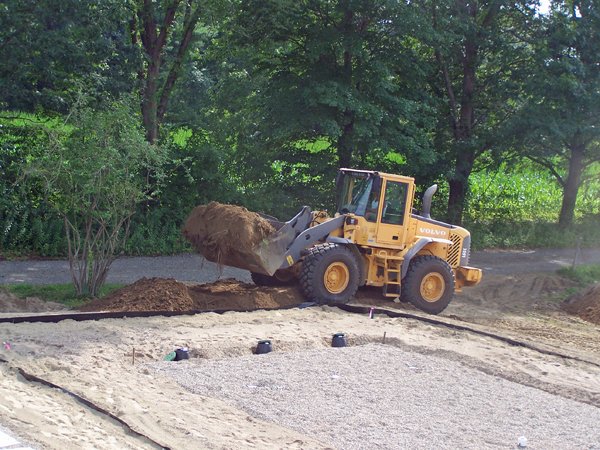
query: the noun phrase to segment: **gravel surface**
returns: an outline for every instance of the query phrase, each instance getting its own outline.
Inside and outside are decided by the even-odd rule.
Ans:
[[[111,267],[108,277],[108,283],[130,284],[144,277],[174,278],[180,281],[188,281],[204,283],[212,282],[219,278],[220,273],[216,265],[195,254],[184,254],[172,256],[146,257],[125,257],[117,259]],[[574,249],[540,249],[525,251],[487,251],[473,252],[470,265],[484,269],[484,273],[503,275],[509,274],[553,271],[572,264],[577,255],[577,263],[600,263],[600,249],[582,249],[579,253]],[[14,284],[21,283],[42,284],[65,283],[71,282],[68,262],[61,260],[29,260],[25,261],[0,261],[0,284]],[[224,266],[221,278],[235,278],[241,281],[250,282],[249,271]]]
[[[346,449],[449,448],[516,448],[520,437],[525,437],[529,449],[565,448],[600,449],[600,409],[476,371],[451,360],[409,352],[391,346],[371,344],[365,346],[248,356],[218,360],[192,360],[180,363],[159,362],[150,365],[154,370],[173,379],[187,389],[197,394],[219,398],[244,410],[253,416],[289,427],[334,447]]]
[[[172,256],[146,257],[124,257],[116,259],[110,268],[107,283],[115,283],[130,284],[144,277],[174,278],[180,281],[188,281],[204,283],[212,282],[220,278],[234,278],[246,282],[251,282],[249,272],[231,267],[223,267],[221,272],[215,264],[195,254],[183,254]],[[38,284],[71,283],[71,278],[68,261],[58,260],[28,260],[24,261],[0,261],[0,284],[12,284],[25,283]]]

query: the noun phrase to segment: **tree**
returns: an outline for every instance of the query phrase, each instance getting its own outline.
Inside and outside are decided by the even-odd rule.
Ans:
[[[545,26],[536,46],[538,61],[529,89],[530,95],[527,104],[519,118],[521,122],[521,135],[526,147],[526,156],[551,171],[564,191],[559,217],[559,225],[564,228],[572,224],[578,194],[586,169],[600,160],[600,69],[598,65],[600,57],[600,8],[597,2],[591,1],[570,0],[553,2],[550,14],[545,21]]]
[[[313,201],[316,193],[330,197],[335,168],[347,166],[379,166],[390,155],[400,165],[409,161],[416,166],[422,161],[431,162],[434,158],[428,135],[433,127],[427,93],[418,86],[423,76],[412,36],[420,30],[418,11],[406,3],[383,0],[283,1],[243,0],[227,24],[227,33],[220,39],[229,73],[219,81],[217,101],[220,116],[229,129],[228,140],[235,142],[235,156],[240,163],[237,169],[260,186],[270,183],[270,189],[280,195],[284,190],[292,197],[304,191],[303,201]],[[279,189],[272,185],[273,180],[278,180]]]
[[[56,2],[48,0],[5,0],[0,5],[0,107],[12,110],[35,112],[67,113],[81,91],[94,96],[99,103],[133,89],[135,78],[134,66],[135,56],[129,44],[124,21],[126,10],[125,3],[117,0],[91,0],[83,2],[72,0]]]
[[[517,110],[518,104],[513,100],[519,98],[522,90],[522,78],[531,56],[527,33],[535,23],[535,2],[527,0],[515,1],[448,0],[443,2],[426,0],[418,3],[429,12],[435,32],[429,42],[432,49],[432,57],[437,67],[437,76],[430,80],[432,90],[442,102],[439,111],[439,127],[435,138],[437,150],[444,154],[449,184],[448,220],[460,225],[465,206],[469,179],[477,159],[486,152],[502,146],[502,127]]]
[[[142,116],[148,142],[155,143],[158,138],[159,124],[163,121],[173,89],[180,75],[184,61],[195,39],[195,31],[203,9],[198,0],[138,0],[131,2],[112,0],[92,0],[84,2],[69,0],[59,2],[30,0],[8,0],[0,5],[0,107],[14,110],[68,113],[80,91],[93,96],[100,102],[134,92],[137,86],[140,91]]]
[[[138,78],[141,83],[141,106],[143,123],[146,131],[146,139],[151,143],[155,143],[159,136],[159,125],[163,121],[174,86],[181,73],[182,65],[190,47],[198,21],[203,10],[199,0],[164,0],[162,3],[150,0],[140,0],[135,2],[135,11],[129,23],[132,45],[143,48],[144,62],[138,69]]]
[[[68,255],[73,282],[78,295],[96,296],[105,280],[112,262],[128,236],[130,220],[138,203],[149,195],[147,182],[143,174],[149,169],[159,177],[163,159],[160,147],[147,143],[137,117],[130,107],[123,103],[116,103],[106,110],[96,111],[86,108],[74,112],[68,118],[68,123],[61,131],[47,130],[50,135],[50,143],[44,147],[42,157],[32,163],[28,170],[29,174],[36,179],[43,181],[49,202],[62,217],[68,245]]]

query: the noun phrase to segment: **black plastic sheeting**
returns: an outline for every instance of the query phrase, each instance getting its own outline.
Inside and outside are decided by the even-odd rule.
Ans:
[[[63,387],[29,373],[18,367],[14,367],[24,379],[30,382],[35,382],[54,389],[57,389],[73,398],[78,402],[91,409],[102,414],[115,421],[120,425],[124,427],[127,432],[140,438],[150,444],[162,449],[170,450],[170,447],[165,446],[155,441],[149,437],[135,430],[127,423],[118,417],[103,408],[67,389]],[[1,358],[0,357],[0,362],[10,364],[9,362]]]

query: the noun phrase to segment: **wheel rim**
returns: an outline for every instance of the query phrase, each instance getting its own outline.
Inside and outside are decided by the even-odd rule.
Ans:
[[[436,272],[431,272],[426,275],[423,279],[420,286],[420,292],[423,299],[428,302],[434,302],[439,300],[443,296],[445,289],[445,281],[442,275]]]
[[[339,294],[345,290],[349,283],[350,275],[348,267],[343,262],[334,262],[328,266],[324,274],[324,281],[325,287],[331,294]]]

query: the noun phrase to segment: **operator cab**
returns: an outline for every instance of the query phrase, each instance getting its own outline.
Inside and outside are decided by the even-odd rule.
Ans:
[[[337,181],[338,200],[337,205],[337,213],[346,214],[350,213],[359,216],[364,217],[367,221],[395,225],[403,225],[405,220],[407,203],[411,203],[413,180],[408,177],[403,177],[371,171],[367,171],[347,169],[340,169]]]
[[[381,181],[376,172],[364,171],[358,171],[343,169],[338,173],[337,186],[338,197],[337,210],[340,214],[346,214],[351,213],[360,216],[365,217],[368,209],[372,209],[372,206],[379,201],[379,193],[381,186]]]

